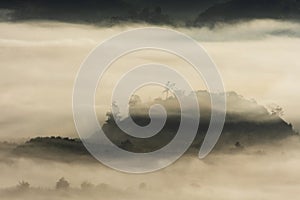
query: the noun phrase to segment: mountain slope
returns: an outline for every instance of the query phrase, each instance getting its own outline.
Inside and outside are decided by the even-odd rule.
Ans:
[[[217,151],[225,152],[232,148],[248,147],[253,145],[262,144],[269,144],[297,134],[293,129],[292,125],[287,123],[275,112],[270,112],[264,107],[258,104],[253,100],[249,100],[233,92],[226,93],[227,99],[227,116],[222,134],[214,150]],[[111,116],[109,116],[108,120],[102,127],[107,137],[118,146],[126,150],[134,152],[150,152],[158,149],[169,143],[176,134],[180,123],[180,112],[179,105],[176,99],[172,96],[167,99],[156,99],[151,103],[146,104],[141,102],[130,105],[130,112],[131,116],[136,123],[142,126],[148,124],[150,121],[148,114],[148,110],[151,105],[157,103],[161,104],[166,108],[168,117],[165,125],[159,133],[152,137],[143,139],[130,136],[120,130]],[[57,160],[65,162],[71,162],[83,160],[93,160],[79,139],[73,139],[58,137],[48,137],[44,138],[38,137],[30,140],[25,143],[18,146],[12,150],[13,155],[35,157],[39,158]],[[209,93],[205,91],[198,91],[197,94],[200,103],[201,117],[197,135],[189,151],[191,153],[195,152],[199,149],[204,138],[210,121],[210,100]]]
[[[223,3],[217,4],[209,8],[198,16],[193,25],[204,25],[209,23],[224,22],[232,22],[241,20],[260,19],[270,18],[273,19],[282,19],[286,20],[291,19],[300,19],[300,0],[233,0]]]
[[[53,20],[84,23],[99,23],[103,22],[110,23],[116,23],[120,21],[133,22],[139,21],[151,23],[176,24],[180,21],[184,23],[187,20],[193,20],[198,13],[218,2],[222,2],[225,0],[205,0],[201,1],[193,0],[182,1],[176,0],[157,0],[153,1],[141,0],[138,1],[134,0],[112,0],[108,1],[104,0],[89,0],[83,1],[73,0],[60,0],[62,1],[52,0],[39,1],[33,0],[12,0],[10,1],[0,2],[0,9],[8,9],[12,11],[11,16],[11,20]],[[166,15],[168,19],[170,18],[173,20],[166,20]]]
[[[223,131],[216,148],[221,150],[233,145],[237,142],[247,146],[255,144],[259,144],[270,143],[275,140],[279,140],[295,134],[291,124],[289,124],[283,120],[280,116],[275,113],[271,113],[264,107],[258,104],[253,100],[248,100],[234,92],[226,93],[227,99],[227,107],[226,118]],[[164,146],[175,136],[180,124],[180,108],[176,99],[170,96],[167,100],[158,99],[147,105],[142,103],[135,105],[131,105],[130,110],[130,114],[134,121],[141,126],[146,125],[150,122],[148,111],[150,106],[154,104],[161,104],[166,108],[168,116],[164,127],[159,133],[152,137],[145,139],[133,137],[122,132],[111,117],[103,127],[104,131],[109,139],[119,146],[128,150],[136,152],[150,152],[158,149]],[[199,148],[204,138],[209,125],[211,110],[209,93],[206,91],[198,91],[197,96],[199,101],[200,113],[200,121],[197,135],[192,146],[192,147]]]

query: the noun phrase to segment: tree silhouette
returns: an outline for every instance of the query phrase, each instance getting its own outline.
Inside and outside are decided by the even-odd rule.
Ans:
[[[129,106],[132,106],[130,107],[135,106],[141,103],[142,102],[140,97],[137,95],[132,95],[129,102]]]
[[[121,119],[120,110],[116,102],[114,101],[113,100],[112,107],[112,111],[106,113],[107,118],[106,122],[115,122],[120,120]],[[115,114],[114,116],[113,114],[113,110]]]
[[[284,112],[283,108],[278,105],[273,103],[274,104],[269,104],[268,107],[269,110],[271,115],[279,116],[283,116]]]
[[[86,181],[81,184],[81,189],[84,190],[88,190],[93,188],[95,186],[91,183]]]
[[[64,179],[66,178],[63,177],[61,178],[60,178],[56,184],[56,189],[61,190],[65,190],[69,189],[70,185],[68,181]]]
[[[171,83],[169,80],[166,84],[165,90],[161,93],[166,93],[166,99],[168,99],[170,89],[174,89],[175,85],[175,83]]]
[[[24,181],[20,181],[18,185],[17,186],[18,189],[21,190],[28,190],[30,186],[30,184],[29,183]]]

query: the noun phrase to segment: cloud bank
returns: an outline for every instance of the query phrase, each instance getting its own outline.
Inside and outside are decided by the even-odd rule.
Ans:
[[[76,137],[72,116],[71,100],[73,83],[81,63],[88,54],[98,43],[111,36],[125,30],[146,26],[146,24],[128,24],[106,28],[92,26],[50,22],[32,22],[19,23],[0,23],[1,32],[0,37],[0,56],[1,60],[0,75],[0,89],[1,93],[0,106],[2,115],[0,117],[0,135],[1,139],[24,138],[41,135],[64,135]],[[275,103],[283,107],[285,114],[284,118],[299,128],[299,115],[295,111],[299,101],[298,76],[300,67],[297,61],[300,45],[300,27],[298,23],[269,20],[256,20],[233,25],[218,25],[214,29],[202,28],[177,28],[201,43],[218,66],[224,81],[225,86],[227,91],[234,91],[248,98],[253,98],[262,104]],[[98,96],[100,100],[96,105],[103,120],[108,109],[109,111],[109,101],[106,97],[110,92],[113,86],[113,80],[117,79],[120,72],[127,70],[127,66],[145,63],[155,60],[163,64],[174,65],[185,73],[189,67],[177,58],[171,57],[162,53],[140,52],[137,57],[124,58],[111,70],[103,84],[103,89]],[[193,76],[192,71],[187,72],[196,89],[203,89],[203,83]],[[161,95],[160,92],[146,95],[143,99],[152,98]]]

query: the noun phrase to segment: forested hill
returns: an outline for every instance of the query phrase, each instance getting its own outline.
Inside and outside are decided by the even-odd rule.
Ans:
[[[282,110],[279,106],[269,110],[258,104],[253,100],[249,100],[233,92],[227,94],[227,116],[222,134],[215,149],[216,153],[217,151],[226,152],[234,147],[238,149],[241,147],[245,148],[258,144],[267,145],[297,134],[293,129],[292,125],[286,122],[280,117]],[[154,136],[146,139],[136,138],[128,135],[120,130],[113,119],[109,115],[107,121],[104,125],[103,128],[108,138],[120,147],[129,151],[138,152],[149,152],[160,148],[167,144],[173,138],[177,131],[180,121],[179,106],[177,100],[171,96],[166,99],[159,98],[150,103],[143,103],[136,96],[134,102],[131,102],[130,107],[131,116],[136,123],[140,125],[145,125],[149,122],[148,111],[150,104],[158,103],[162,104],[166,108],[168,115],[166,123],[162,130]],[[93,160],[85,148],[80,139],[75,139],[60,137],[37,137],[30,140],[11,149],[12,155],[35,157],[46,159],[60,160],[66,162],[71,162],[85,160]],[[201,118],[197,135],[189,152],[193,152],[193,150],[198,150],[202,142],[209,124],[210,114],[209,93],[205,91],[198,91],[197,96],[200,100]]]

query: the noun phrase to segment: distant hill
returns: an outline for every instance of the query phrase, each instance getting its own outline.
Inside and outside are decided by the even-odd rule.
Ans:
[[[31,0],[12,0],[10,1],[4,1],[0,2],[0,20],[18,21],[27,20],[51,20],[78,23],[88,23],[100,25],[112,25],[127,22],[144,22],[152,24],[165,24],[179,26],[195,26],[210,25],[219,22],[234,22],[242,20],[259,19],[269,18],[273,19],[296,20],[300,20],[300,0],[200,0],[188,0],[184,1],[176,0],[156,0],[152,1],[142,0],[112,0],[108,1],[104,0],[89,0],[83,1],[73,0],[47,0],[43,1]]]
[[[232,91],[227,94],[227,116],[222,134],[214,150],[217,151],[225,151],[231,148],[247,147],[258,144],[269,144],[297,134],[293,129],[291,124],[286,122],[275,112],[269,111],[264,107],[258,104],[253,100],[248,100]],[[136,138],[123,133],[117,126],[114,120],[109,116],[107,122],[103,125],[103,129],[110,140],[120,147],[129,151],[138,152],[149,152],[160,148],[168,143],[176,134],[180,121],[179,107],[177,100],[170,96],[168,99],[155,99],[152,103],[159,103],[165,106],[168,113],[168,117],[165,126],[157,135],[146,139]],[[22,156],[26,156],[70,162],[93,160],[79,139],[74,139],[58,137],[38,137],[30,140],[23,144],[19,145],[12,150],[13,155]],[[189,152],[194,152],[199,149],[207,130],[210,117],[210,106],[209,93],[205,91],[198,91],[197,94],[198,99],[201,99],[200,107],[201,111],[201,119],[197,135]],[[138,125],[145,125],[149,122],[148,109],[151,104],[146,104],[139,102],[130,105],[130,112],[133,119]]]
[[[57,137],[51,136],[53,137],[39,137],[33,138],[24,143],[19,145],[12,149],[11,153],[16,156],[22,156],[29,157],[46,159],[51,160],[57,160],[61,161],[66,162],[87,161],[92,159],[84,146],[80,140],[81,139],[75,139],[64,137]]]
[[[210,7],[205,11],[199,14],[197,18],[194,23],[194,25],[203,25],[212,24],[218,22],[236,22],[241,20],[260,19],[269,19],[296,20],[300,19],[300,0],[232,0],[227,2],[214,5]]]
[[[261,144],[270,143],[275,140],[279,140],[289,136],[297,134],[293,129],[291,124],[287,123],[280,117],[279,113],[270,112],[265,107],[258,104],[253,100],[249,100],[233,92],[226,93],[227,99],[227,109],[226,118],[222,134],[215,149],[219,149],[221,150],[235,145],[235,143],[239,143],[248,146],[255,144]],[[137,124],[142,125],[147,125],[150,121],[148,114],[149,107],[154,104],[160,104],[164,106],[169,114],[165,125],[159,133],[152,137],[145,139],[132,137],[122,132],[117,126],[112,118],[108,119],[107,123],[103,127],[107,137],[117,145],[125,149],[136,152],[148,152],[159,149],[167,144],[175,135],[180,123],[180,108],[177,101],[174,97],[170,97],[167,99],[156,99],[151,103],[145,104],[141,103],[130,106],[130,115]],[[199,148],[204,138],[209,125],[211,111],[210,102],[210,97],[208,91],[198,91],[197,96],[199,100],[200,114],[200,122],[197,135],[191,148]]]
[[[88,23],[99,24],[103,23],[110,24],[115,24],[121,22],[144,22],[156,24],[177,24],[179,21],[185,23],[186,20],[194,20],[198,13],[218,2],[222,2],[225,0],[204,0],[200,1],[196,0],[188,0],[184,1],[176,0],[156,0],[152,1],[142,0],[137,1],[133,0],[88,0],[84,1],[72,0],[47,0],[43,1],[29,0],[13,0],[0,2],[0,11],[5,8],[4,15],[9,10],[14,12],[9,12],[11,20],[54,20],[81,23]]]

